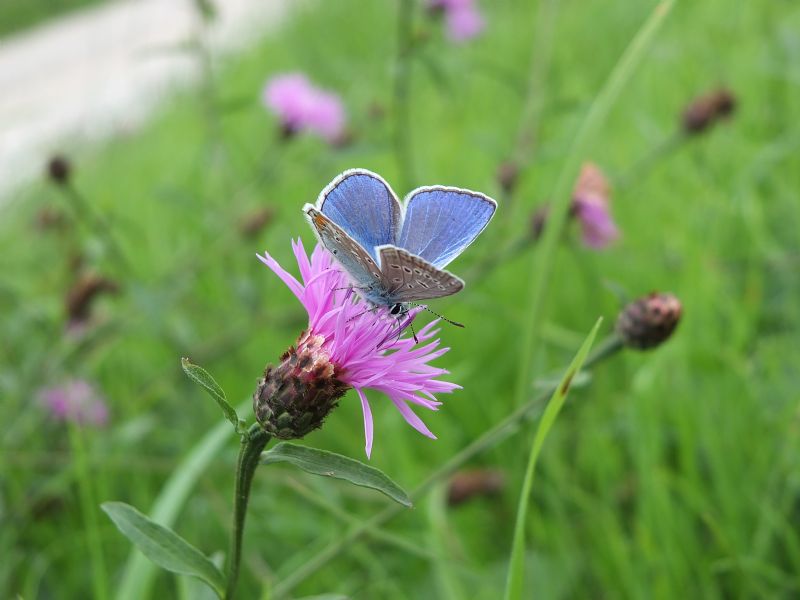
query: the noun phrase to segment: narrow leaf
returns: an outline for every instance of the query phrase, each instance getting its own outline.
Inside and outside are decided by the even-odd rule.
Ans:
[[[105,502],[101,506],[121,532],[153,562],[168,571],[196,577],[205,582],[221,599],[225,586],[224,577],[217,567],[197,549],[173,531],[154,522],[130,505],[120,502]]]
[[[412,507],[412,502],[405,492],[385,474],[378,469],[351,458],[323,450],[282,442],[261,455],[261,464],[269,464],[287,462],[309,473],[331,477],[348,481],[356,485],[374,489],[381,492],[393,500],[407,507]]]
[[[579,372],[589,352],[602,321],[600,317],[580,348],[555,389],[543,413],[536,432],[530,453],[524,482],[519,501],[505,594],[505,600],[520,600],[523,596],[525,541],[525,528],[530,495],[534,479],[535,468],[544,442],[556,419],[566,399],[573,379]]]
[[[201,386],[212,396],[222,410],[227,420],[231,422],[236,429],[237,433],[243,433],[245,430],[245,422],[239,418],[235,410],[229,403],[223,390],[211,375],[203,368],[193,363],[187,358],[181,358],[181,366],[188,377]]]

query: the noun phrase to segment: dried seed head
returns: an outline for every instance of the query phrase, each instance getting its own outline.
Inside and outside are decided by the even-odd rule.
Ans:
[[[519,172],[519,168],[515,162],[507,161],[500,164],[496,172],[496,179],[500,187],[506,194],[510,194],[515,188],[518,180]]]
[[[254,394],[254,410],[257,420],[268,433],[280,439],[292,439],[301,438],[322,425],[325,418],[336,406],[349,387],[337,378],[337,370],[324,346],[325,338],[304,331],[298,340],[296,349],[292,347],[281,358],[281,362],[277,367],[268,366]]]
[[[70,161],[65,157],[61,155],[55,155],[49,161],[47,167],[47,175],[52,182],[58,185],[65,185],[69,183],[70,176],[72,171],[72,167]]]
[[[447,500],[449,506],[456,506],[477,497],[489,497],[498,495],[505,486],[506,480],[503,472],[496,469],[475,469],[460,471],[454,474],[449,483]]]
[[[538,240],[543,233],[549,214],[549,204],[543,204],[535,210],[530,220],[530,234],[531,238],[534,242]]]
[[[668,293],[653,293],[638,299],[626,306],[617,319],[616,328],[617,333],[628,347],[643,350],[655,347],[667,340],[672,334],[681,318],[682,310],[681,304],[677,297]]]
[[[721,88],[712,91],[693,100],[685,110],[682,116],[682,128],[688,134],[699,134],[708,129],[721,119],[729,117],[734,112],[736,105],[736,97],[728,90]]]
[[[266,207],[262,207],[250,212],[246,214],[239,220],[238,227],[240,234],[246,238],[252,238],[258,235],[274,218],[275,212],[272,208]]]
[[[89,320],[91,313],[91,307],[94,300],[105,292],[113,294],[119,292],[119,285],[113,280],[91,273],[85,273],[79,277],[67,293],[65,300],[65,306],[70,325],[82,324]]]

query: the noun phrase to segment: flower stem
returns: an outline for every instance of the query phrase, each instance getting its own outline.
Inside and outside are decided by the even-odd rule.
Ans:
[[[260,454],[271,438],[259,424],[255,424],[243,435],[236,469],[233,524],[229,554],[229,565],[225,600],[231,600],[234,596],[238,579],[245,519],[250,492],[255,470],[259,463]]]
[[[524,420],[533,418],[535,409],[541,410],[544,404],[553,394],[555,385],[520,406],[439,467],[409,493],[409,497],[415,502],[437,483],[450,475],[475,456],[509,437],[520,430],[519,426]],[[404,510],[402,506],[392,504],[376,515],[345,532],[337,541],[333,542],[276,585],[273,591],[273,597],[277,599],[288,595],[290,591],[309,576],[315,573],[345,548],[365,534],[378,528]],[[612,356],[624,347],[621,339],[614,334],[600,342],[585,361],[582,370],[586,370]]]
[[[401,189],[405,191],[414,187],[414,179],[413,154],[411,136],[410,95],[411,57],[413,48],[412,29],[414,13],[414,0],[398,0],[397,29],[397,51],[393,85],[394,125],[394,137],[393,141]]]

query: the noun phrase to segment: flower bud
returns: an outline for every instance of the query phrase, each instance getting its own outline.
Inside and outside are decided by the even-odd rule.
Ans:
[[[454,474],[448,485],[447,502],[449,506],[456,506],[467,502],[477,497],[490,497],[499,495],[505,486],[506,480],[503,472],[497,469],[476,469],[460,471]]]
[[[507,161],[500,164],[496,172],[496,179],[500,187],[504,193],[509,194],[515,189],[519,174],[519,168],[515,162]]]
[[[638,299],[626,306],[617,319],[616,331],[627,347],[643,350],[655,347],[667,340],[672,334],[681,318],[682,310],[681,304],[677,297],[671,294],[654,292],[646,296]]]
[[[535,210],[530,219],[530,236],[533,241],[538,241],[543,233],[549,214],[550,209],[549,204],[543,204]]]
[[[324,346],[325,337],[303,332],[298,340],[297,348],[290,348],[281,358],[281,362],[276,368],[268,365],[254,395],[254,410],[257,420],[268,433],[280,439],[292,439],[301,438],[321,426],[326,416],[338,405],[338,401],[350,387],[338,379],[337,370]]]
[[[61,185],[65,185],[69,183],[69,181],[72,169],[71,164],[67,158],[61,155],[55,155],[49,161],[47,167],[47,175],[54,184]]]
[[[682,116],[682,127],[687,134],[699,134],[711,127],[719,120],[730,116],[735,109],[736,101],[735,96],[728,90],[720,88],[697,98],[686,108]]]

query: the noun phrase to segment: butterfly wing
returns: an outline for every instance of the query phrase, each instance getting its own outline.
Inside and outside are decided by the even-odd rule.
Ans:
[[[330,219],[310,205],[306,205],[305,210],[310,222],[323,246],[327,249],[342,266],[356,285],[369,291],[378,284],[382,278],[382,274],[375,261],[361,246]],[[366,295],[367,299],[373,300]]]
[[[388,296],[390,305],[396,302],[412,302],[444,297],[454,294],[464,288],[464,281],[448,272],[437,268],[423,259],[395,246],[387,245],[378,248],[383,279],[388,285]]]
[[[331,182],[321,193],[317,202],[316,208],[334,222],[377,261],[376,245],[395,244],[399,234],[402,218],[401,206],[395,194],[389,186],[379,175],[363,169],[353,169],[344,172]]]
[[[440,186],[421,187],[409,194],[405,201],[405,214],[401,232],[396,245],[427,261],[432,265],[441,269],[449,263],[473,242],[490,221],[496,209],[496,202],[483,194],[463,189]]]

